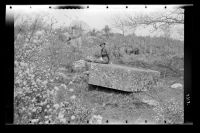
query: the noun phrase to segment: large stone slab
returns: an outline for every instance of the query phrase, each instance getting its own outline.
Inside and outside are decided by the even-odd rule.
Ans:
[[[160,75],[161,74],[157,71],[142,69],[129,67],[120,65],[112,64],[107,64],[91,63],[90,66],[89,80],[89,84],[94,85],[110,88],[119,90],[132,92],[141,91],[145,91],[152,88],[156,83]]]

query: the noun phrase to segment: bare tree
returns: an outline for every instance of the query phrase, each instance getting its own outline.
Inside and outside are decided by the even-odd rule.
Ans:
[[[20,15],[16,17],[14,24],[14,34],[15,54],[19,60],[24,59],[29,60],[29,56],[31,58],[32,52],[29,52],[29,54],[26,52],[27,50],[32,51],[34,51],[34,49],[33,47],[37,47],[41,44],[40,43],[34,44],[36,46],[33,46],[31,43],[30,45],[31,39],[35,37],[35,33],[43,28],[43,21],[41,17],[41,16],[30,17],[25,15]],[[20,38],[19,36],[20,34]]]
[[[36,31],[37,29],[38,27],[39,29],[38,25],[39,27],[38,23],[39,21],[39,17],[37,17],[30,26],[30,30],[31,32],[28,38],[28,44],[31,40],[31,39]]]
[[[27,30],[29,26],[27,18],[25,16],[17,14],[16,16],[15,14],[14,21],[14,42],[16,42],[16,41],[20,35],[26,37],[27,31],[29,30]],[[23,40],[25,40],[24,38]]]
[[[184,24],[184,10],[179,8],[174,10],[167,12],[159,14],[161,15],[157,14],[157,16],[154,16],[150,14],[141,14],[133,16],[129,15],[127,15],[125,22],[129,27],[135,27],[140,25],[147,26],[152,26],[153,28],[152,32],[153,31],[160,29],[164,31],[165,30],[166,30],[171,26],[179,24]]]
[[[126,22],[127,26],[132,27],[142,26],[146,27],[148,26],[152,27],[151,33],[152,32],[159,30],[163,31],[164,32],[164,36],[166,40],[168,40],[170,36],[170,30],[173,26],[178,25],[183,25],[184,23],[184,10],[179,8],[178,9],[172,10],[168,12],[158,13],[156,15],[148,14],[139,14],[134,16],[128,15],[125,21],[125,24]],[[165,66],[170,66],[171,62],[171,60],[169,60],[169,61],[165,63]],[[166,67],[164,74],[164,78],[166,76],[166,72],[168,67]],[[169,58],[165,56],[162,57],[167,59],[166,60]],[[169,43],[171,42],[167,41],[165,42]]]
[[[104,35],[105,35],[107,39],[109,38],[111,29],[107,24],[102,30]]]
[[[115,16],[113,19],[113,24],[111,25],[115,26],[113,27],[121,31],[123,36],[124,36],[126,31],[127,31],[127,26],[124,20],[124,19],[119,16]]]

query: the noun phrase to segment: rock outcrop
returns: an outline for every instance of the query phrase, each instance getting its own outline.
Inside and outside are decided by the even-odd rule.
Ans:
[[[73,71],[77,72],[81,72],[85,71],[87,66],[86,65],[86,61],[82,60],[77,60],[79,61],[75,61],[72,66],[73,70]]]

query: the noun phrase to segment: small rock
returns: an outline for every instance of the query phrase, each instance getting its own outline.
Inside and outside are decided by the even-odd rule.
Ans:
[[[61,72],[58,72],[57,75],[64,78],[64,79],[68,77],[63,73]]]
[[[152,106],[156,106],[160,103],[157,101],[152,99],[144,98],[143,97],[142,102]]]
[[[44,85],[45,85],[49,82],[46,80],[42,82]]]
[[[74,83],[71,81],[70,80],[69,85]]]
[[[71,119],[74,120],[75,118],[74,114],[73,116],[72,114]]]
[[[73,92],[75,90],[71,88],[71,89],[68,90],[71,92]]]
[[[178,89],[176,88],[182,89],[183,87],[183,85],[179,83],[174,83],[176,84],[171,85],[171,88]]]
[[[33,107],[32,112],[36,112],[36,108],[34,108]]]
[[[31,122],[34,123],[39,121],[39,119],[32,119]]]
[[[45,121],[45,124],[49,124],[49,121]]]
[[[91,119],[90,120],[90,124],[102,124],[102,121],[103,117],[99,115],[93,115]]]
[[[74,95],[69,98],[74,99],[77,97]]]
[[[58,116],[59,119],[63,119],[64,117],[64,115],[61,111]]]
[[[85,71],[85,72],[82,73],[84,74],[89,74],[90,72],[89,71]]]
[[[65,90],[67,88],[65,84],[61,84],[61,87],[64,87]]]
[[[59,104],[54,104],[54,106],[57,110],[59,108]]]
[[[27,64],[23,62],[20,62],[20,65],[23,66],[27,66]]]
[[[61,122],[66,123],[66,119],[64,118],[60,119]]]
[[[55,90],[59,90],[59,89],[56,85],[54,88]]]

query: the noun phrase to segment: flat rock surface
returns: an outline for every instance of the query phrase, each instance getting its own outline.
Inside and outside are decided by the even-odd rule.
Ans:
[[[153,72],[158,73],[158,71],[156,71],[148,69],[143,69],[130,67],[121,65],[113,64],[101,64],[102,66],[114,68],[115,70],[115,68],[118,69],[118,68],[121,69],[125,69],[129,71],[133,70],[134,71],[148,72]]]

